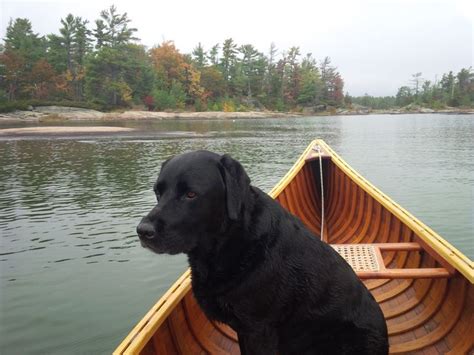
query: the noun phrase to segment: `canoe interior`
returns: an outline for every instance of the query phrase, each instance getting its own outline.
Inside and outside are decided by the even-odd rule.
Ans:
[[[451,266],[452,276],[439,278],[369,279],[364,282],[381,306],[387,321],[391,353],[447,354],[461,354],[474,352],[474,285]],[[351,179],[328,156],[323,159],[323,171],[325,206],[325,219],[324,238],[329,244],[366,243],[389,243],[416,242],[424,247],[418,251],[387,251],[382,255],[387,268],[419,268],[450,267],[443,259],[427,246],[415,232]],[[190,289],[142,349],[141,354],[240,354],[236,334],[227,326],[209,321],[199,308]],[[283,206],[303,221],[310,230],[319,236],[321,227],[321,201],[319,159],[308,159],[301,169],[291,181],[275,198]]]

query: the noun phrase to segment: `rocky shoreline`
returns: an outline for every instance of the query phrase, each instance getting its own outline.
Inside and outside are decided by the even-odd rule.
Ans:
[[[301,113],[276,112],[272,111],[227,112],[163,112],[141,111],[108,112],[106,113],[89,109],[57,106],[41,106],[28,111],[16,111],[8,113],[0,113],[0,123],[5,122],[26,122],[35,123],[61,121],[112,121],[135,120],[160,120],[183,119],[216,119],[220,120],[237,119],[266,118],[283,118],[313,116],[336,116],[389,114],[394,115],[404,114],[425,113],[464,114],[474,114],[474,109],[462,109],[452,108],[437,110],[419,107],[414,107],[407,110],[406,108],[386,110],[374,110],[365,108],[345,109],[341,109],[318,112],[311,110],[305,110]]]
[[[106,113],[94,110],[70,107],[52,106],[37,107],[29,111],[17,111],[0,114],[0,122],[43,122],[66,121],[112,121],[135,120],[160,120],[183,119],[236,119],[267,118],[300,117],[303,114],[293,113],[287,113],[268,111],[230,112],[163,112],[141,111],[108,112]]]

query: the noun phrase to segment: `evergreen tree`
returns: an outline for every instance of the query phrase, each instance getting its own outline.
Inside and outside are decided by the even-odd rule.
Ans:
[[[40,59],[45,57],[46,49],[44,37],[39,37],[39,35],[33,32],[31,22],[25,18],[17,18],[15,21],[11,20],[6,30],[6,36],[4,40],[6,51],[16,51],[17,54],[23,56],[28,63],[32,66],[33,63]]]
[[[256,96],[261,92],[262,87],[261,84],[263,80],[264,73],[265,67],[265,63],[264,56],[254,48],[251,44],[239,46],[239,51],[242,55],[241,66],[241,71],[243,75],[245,83],[245,91],[248,99],[252,99],[252,90]]]
[[[226,92],[228,96],[231,93],[232,87],[232,81],[235,77],[235,72],[237,53],[237,46],[234,42],[232,38],[224,40],[222,52],[222,57],[220,60],[220,65],[223,76],[226,83]]]
[[[209,52],[208,58],[210,62],[211,65],[217,66],[219,63],[219,56],[218,58],[219,50],[219,44],[217,44],[213,46]]]
[[[316,61],[313,57],[311,53],[308,53],[301,63],[301,80],[300,84],[299,93],[297,100],[298,104],[305,105],[314,105],[319,104],[321,97],[322,87],[322,83]]]
[[[4,40],[5,46],[4,50],[0,57],[0,75],[4,76],[4,81],[3,85],[9,100],[14,100],[18,98],[27,98],[32,90],[28,90],[28,79],[35,63],[46,56],[46,47],[44,38],[33,32],[31,22],[27,19],[18,17],[15,21],[11,20],[10,21],[6,31],[6,36]]]
[[[343,93],[344,83],[341,76],[337,70],[337,68],[331,65],[331,60],[329,57],[325,57],[320,66],[321,77],[323,85],[322,88],[322,100],[327,104],[337,106],[343,105],[344,97]]]
[[[399,89],[396,96],[396,103],[397,105],[402,107],[412,103],[413,97],[411,90],[408,86],[403,86],[399,88]]]
[[[197,69],[201,70],[203,67],[207,65],[207,55],[202,46],[201,43],[198,43],[198,47],[197,45],[193,50],[192,55],[193,61]]]
[[[297,99],[299,95],[300,83],[301,79],[299,61],[300,52],[299,47],[291,47],[286,54],[284,60],[285,64],[283,74],[283,96],[285,103],[291,106],[295,105]]]
[[[104,46],[115,47],[126,44],[138,39],[132,35],[137,31],[137,29],[128,27],[131,21],[128,17],[127,13],[121,14],[117,13],[117,8],[113,5],[108,9],[101,11],[100,15],[101,19],[96,20],[96,27],[94,31],[94,35],[96,39],[96,48],[98,49]]]
[[[133,101],[140,102],[152,91],[153,77],[151,66],[143,46],[130,44],[113,47],[103,47],[88,58],[86,69],[87,74],[85,82],[86,97],[92,102],[108,106],[129,106]]]

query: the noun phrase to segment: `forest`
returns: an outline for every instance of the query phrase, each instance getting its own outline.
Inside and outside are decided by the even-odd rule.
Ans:
[[[0,112],[42,105],[59,105],[92,108],[104,111],[125,108],[133,108],[153,110],[224,111],[270,110],[298,112],[310,107],[312,112],[341,107],[350,107],[354,104],[381,109],[414,104],[437,108],[448,106],[471,106],[474,101],[474,77],[471,68],[463,69],[456,75],[450,72],[434,83],[422,79],[421,73],[413,74],[412,85],[400,87],[396,96],[382,97],[352,97],[344,91],[344,80],[329,56],[317,61],[310,52],[303,55],[297,46],[281,51],[272,43],[265,54],[250,44],[238,44],[231,37],[206,49],[199,42],[190,53],[181,53],[172,41],[165,41],[151,48],[141,45],[127,13],[120,13],[114,5],[100,12],[99,18],[91,24],[88,20],[71,14],[60,20],[58,33],[41,36],[33,31],[32,23],[26,18],[10,19],[3,42],[0,46]]]
[[[398,89],[396,96],[374,97],[367,94],[363,96],[353,98],[346,96],[345,101],[360,105],[369,108],[382,110],[397,107],[407,107],[414,106],[425,107],[433,109],[442,109],[448,107],[461,107],[470,108],[474,106],[474,73],[471,68],[462,68],[456,75],[451,71],[442,75],[441,79],[433,82],[429,80],[424,79],[421,72],[413,74],[409,81],[409,85],[403,86]]]
[[[130,20],[126,13],[120,14],[114,5],[100,13],[100,17],[90,26],[88,20],[71,14],[60,20],[59,33],[40,36],[33,31],[32,24],[28,19],[18,18],[9,22],[0,58],[0,103],[16,107],[15,103],[33,103],[58,102],[76,106],[97,108],[105,110],[122,107],[144,106],[150,110],[232,111],[254,109],[266,109],[284,111],[306,106],[323,104],[337,106],[343,105],[343,79],[328,57],[318,63],[310,54],[302,56],[298,47],[292,47],[278,54],[277,48],[272,44],[266,56],[251,44],[238,45],[231,37],[206,50],[199,42],[190,54],[181,54],[172,41],[165,41],[150,49],[140,44],[134,34],[138,30],[129,26]]]

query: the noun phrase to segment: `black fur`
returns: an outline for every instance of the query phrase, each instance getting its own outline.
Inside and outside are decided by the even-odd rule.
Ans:
[[[137,230],[143,244],[157,253],[187,253],[191,268],[193,293],[207,317],[230,325],[238,334],[242,354],[388,354],[387,328],[380,307],[350,267],[333,249],[311,233],[299,219],[289,213],[265,193],[252,185],[241,164],[227,155],[222,156],[206,151],[197,151],[173,157],[162,165],[162,169],[154,188],[159,202],[140,223]]]

